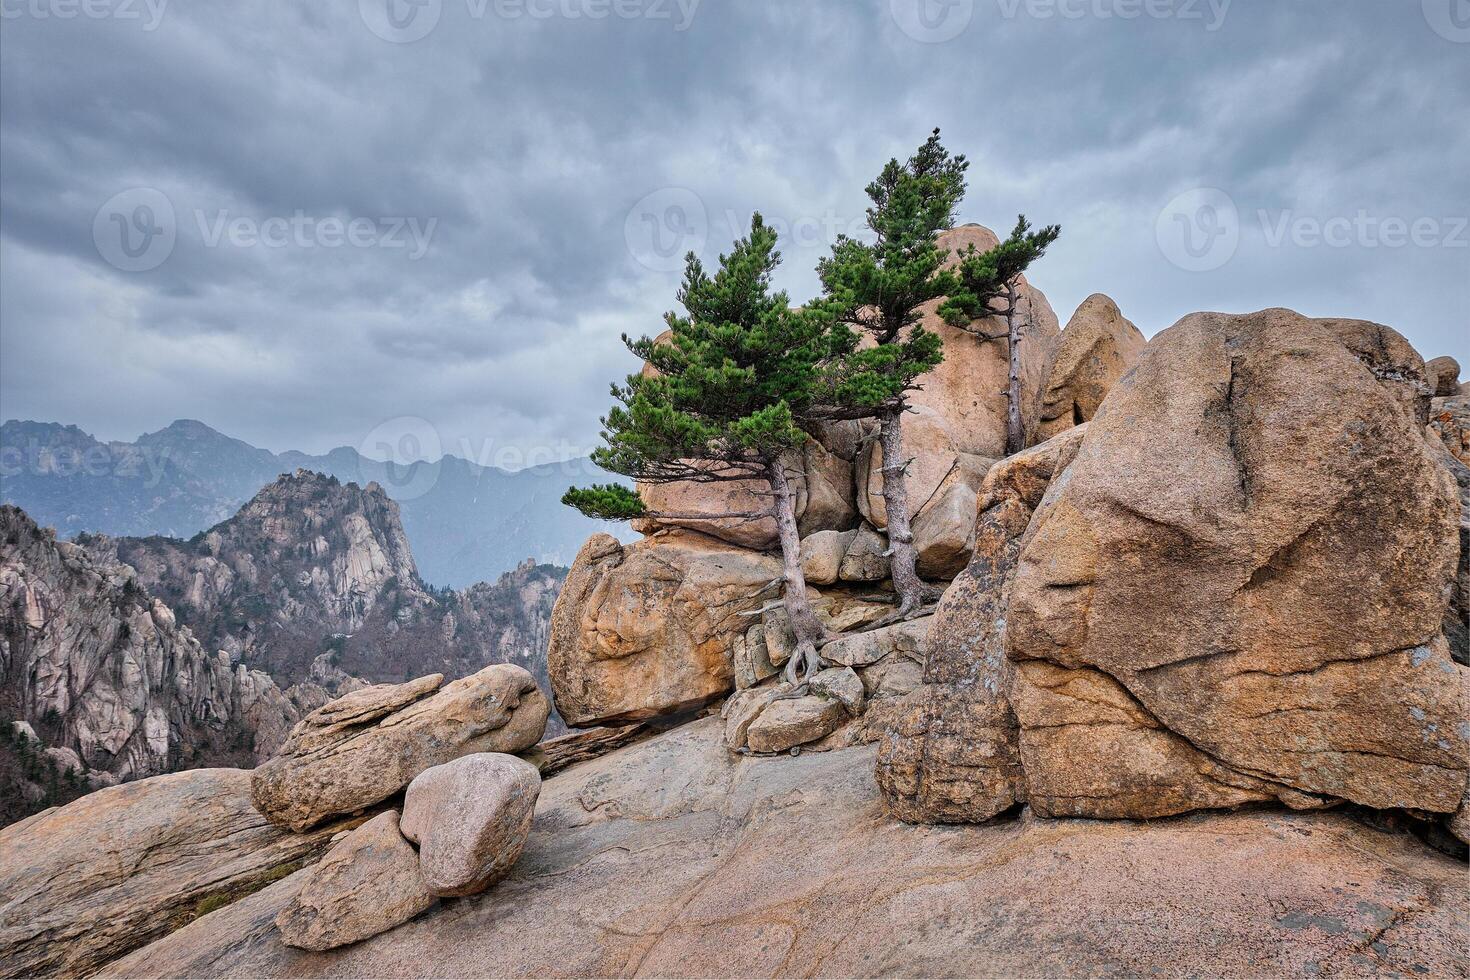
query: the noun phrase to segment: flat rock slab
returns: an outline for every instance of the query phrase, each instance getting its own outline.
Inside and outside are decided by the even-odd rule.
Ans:
[[[723,747],[721,721],[711,717],[579,766],[546,783],[526,851],[492,893],[452,902],[387,934],[330,953],[308,954],[283,946],[268,924],[293,891],[289,880],[219,911],[109,967],[106,974],[125,976],[323,977],[502,976],[800,976],[1387,975],[1463,976],[1469,971],[1465,866],[1405,836],[1374,831],[1341,814],[1270,811],[1194,815],[1149,823],[1022,819],[985,826],[913,827],[886,818],[872,780],[872,747],[777,758],[740,758]]]
[[[343,824],[332,824],[306,834],[292,834],[272,825],[250,805],[250,771],[235,769],[201,769],[154,777],[107,788],[0,830],[0,976],[82,975],[165,934],[205,912],[286,875],[322,854]]]

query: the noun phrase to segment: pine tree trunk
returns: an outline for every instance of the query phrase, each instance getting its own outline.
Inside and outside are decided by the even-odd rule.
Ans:
[[[1018,293],[1015,285],[1011,283],[1008,287],[1007,327],[1009,363],[1008,374],[1008,393],[1006,454],[1011,455],[1020,452],[1024,447],[1025,436],[1021,412],[1020,349],[1021,339],[1018,312]]]
[[[883,490],[887,520],[887,534],[890,547],[891,577],[900,602],[896,616],[901,617],[919,608],[923,602],[923,587],[916,571],[916,555],[911,527],[906,482],[906,460],[903,456],[902,409],[886,413],[880,417],[880,440],[882,463]]]
[[[784,679],[795,685],[805,684],[820,667],[817,645],[825,636],[825,630],[808,601],[800,554],[800,542],[795,513],[795,494],[787,477],[783,463],[778,459],[769,466],[768,473],[775,500],[774,507],[782,558],[784,589],[784,603],[796,641],[795,650],[785,669]]]

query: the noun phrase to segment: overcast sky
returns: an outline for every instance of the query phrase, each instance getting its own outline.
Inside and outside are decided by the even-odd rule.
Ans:
[[[693,247],[712,260],[758,208],[784,232],[781,283],[799,303],[817,288],[813,267],[837,233],[861,228],[864,185],[890,156],[909,154],[935,125],[973,164],[959,219],[1008,228],[1017,213],[1063,227],[1062,239],[1032,274],[1064,322],[1088,293],[1107,292],[1149,336],[1195,310],[1247,311],[1272,306],[1377,320],[1402,331],[1426,357],[1451,353],[1470,368],[1470,12],[1466,0],[410,0],[3,0],[0,49],[0,416],[75,423],[103,438],[129,438],[187,416],[274,451],[372,445],[409,433],[423,445],[511,467],[584,452],[594,445],[610,382],[633,367],[618,334],[657,333],[678,281],[672,258]]]

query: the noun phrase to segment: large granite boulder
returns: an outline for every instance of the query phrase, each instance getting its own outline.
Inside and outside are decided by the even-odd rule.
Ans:
[[[430,891],[437,896],[462,896],[482,892],[508,873],[523,849],[542,782],[537,765],[507,754],[477,753],[425,771],[411,782],[406,793],[400,830],[407,839],[419,845],[419,868]]]
[[[1012,667],[1005,653],[1005,612],[1011,577],[1024,535],[1052,480],[1067,469],[1088,430],[1085,424],[995,464],[981,487],[972,558],[944,593],[929,630],[921,686],[899,699],[879,740],[876,779],[890,812],[906,821],[931,823],[980,822],[998,814],[1027,799],[1020,762],[1016,721],[1009,701]]]
[[[1114,384],[1136,363],[1147,341],[1135,325],[1124,317],[1113,300],[1102,294],[1092,294],[1080,305],[1052,349],[1048,359],[1039,423],[1035,435],[1036,441],[1044,441],[1067,429],[1091,419]]]
[[[283,943],[301,950],[323,951],[354,943],[394,928],[430,908],[436,900],[420,873],[418,854],[400,832],[399,812],[390,810],[371,819],[340,840],[317,865],[306,872],[294,897],[274,918]]]
[[[910,395],[912,410],[903,421],[905,455],[913,458],[906,475],[911,517],[920,554],[920,572],[930,577],[948,578],[962,568],[968,556],[964,534],[973,528],[973,510],[962,523],[952,517],[967,508],[991,464],[1005,453],[1009,349],[1005,340],[984,341],[970,332],[944,323],[936,313],[940,300],[921,308],[923,328],[938,333],[944,342],[944,361],[924,378],[922,388]],[[1055,314],[1042,291],[1023,281],[1021,365],[1023,424],[1028,434],[1037,430],[1049,353],[1060,332]],[[887,527],[886,507],[882,495],[881,449],[874,443],[857,460],[858,507],[866,521],[879,531]],[[998,243],[994,233],[979,225],[966,225],[944,232],[939,244],[950,251],[951,264],[970,244],[982,252]],[[978,325],[987,334],[1005,336],[1005,324],[1000,317],[990,317]]]
[[[939,333],[944,343],[944,361],[923,379],[923,389],[912,394],[911,404],[920,409],[931,409],[947,422],[954,438],[954,451],[995,459],[1004,456],[1007,402],[1008,351],[1005,340],[985,342],[968,332],[945,324],[935,313],[940,300],[922,307],[924,328]],[[1060,332],[1058,318],[1044,294],[1024,279],[1021,288],[1022,327],[1021,364],[1023,422],[1028,433],[1034,432],[1038,422],[1048,356]],[[951,264],[970,244],[982,252],[999,242],[992,230],[973,223],[946,231],[939,239],[940,246],[949,250]],[[989,335],[1005,334],[1004,320],[993,316],[979,325]]]
[[[1019,557],[1007,613],[1007,651],[1019,667],[1013,693],[1031,805],[1038,812],[1084,816],[1152,816],[1273,797],[1298,807],[1340,798],[1373,807],[1453,813],[1464,791],[1470,746],[1458,671],[1440,631],[1459,553],[1459,502],[1453,480],[1423,439],[1424,363],[1402,337],[1385,327],[1355,321],[1311,320],[1282,309],[1249,315],[1195,314],[1154,339],[1133,372],[1115,386],[1060,485],[1054,484]]]
[[[608,535],[595,535],[583,546],[558,597],[551,619],[548,665],[557,708],[569,726],[580,727],[611,722],[637,720],[693,709],[722,697],[734,688],[734,645],[754,622],[748,614],[759,610],[774,594],[781,571],[777,559],[688,531],[674,531],[624,546]]]
[[[1020,819],[964,828],[913,826],[884,818],[871,777],[872,747],[760,759],[738,756],[724,748],[720,720],[709,717],[579,765],[545,782],[526,851],[493,891],[447,903],[385,934],[321,954],[285,947],[270,922],[309,871],[222,910],[108,968],[111,975],[149,977],[636,976],[1465,976],[1470,966],[1463,930],[1470,907],[1463,863],[1428,849],[1411,836],[1372,829],[1342,813],[1204,813],[1155,822]]]
[[[517,752],[534,746],[544,733],[551,705],[529,672],[514,664],[495,664],[441,687],[442,675],[431,675],[399,685],[377,685],[354,692],[315,710],[296,726],[279,754],[254,771],[251,790],[256,807],[274,823],[301,831],[331,817],[368,808],[398,793],[424,770],[476,752]]]
[[[845,530],[853,527],[857,519],[852,461],[832,452],[813,439],[791,455],[785,468],[796,495],[795,507],[799,532],[804,535],[826,530]],[[769,487],[763,479],[715,482],[684,482],[639,485],[639,493],[650,511],[681,515],[745,514],[770,508]],[[642,519],[636,523],[637,529],[650,534],[664,527],[687,528],[742,547],[765,551],[779,545],[775,518],[680,517]]]
[[[0,976],[88,975],[106,963],[158,938],[201,915],[287,875],[319,856],[345,824],[333,824],[305,834],[291,834],[271,824],[250,805],[250,772],[236,769],[200,769],[148,778],[107,788],[0,829]]]

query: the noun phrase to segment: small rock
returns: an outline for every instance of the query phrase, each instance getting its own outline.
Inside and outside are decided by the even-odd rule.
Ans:
[[[750,628],[743,637],[737,637],[732,648],[736,687],[741,690],[753,687],[777,673],[777,667],[771,663],[763,625],[757,625]]]
[[[1460,374],[1461,368],[1457,360],[1449,356],[1440,356],[1432,359],[1426,363],[1426,375],[1434,397],[1452,397],[1460,393]]]
[[[481,893],[505,875],[520,856],[528,837],[542,780],[536,767],[521,759],[501,753],[477,753],[427,770],[411,781],[406,794],[400,830],[406,838],[420,845],[419,868],[430,891],[439,896],[461,896]]]
[[[746,730],[746,741],[752,751],[764,753],[783,752],[793,747],[818,740],[834,731],[847,717],[847,713],[840,701],[813,695],[800,698],[780,700],[767,704]]]
[[[822,650],[823,659],[839,665],[851,667],[865,667],[876,663],[893,653],[899,653],[922,662],[928,633],[933,617],[927,616],[844,637],[827,644]]]
[[[913,530],[918,572],[923,577],[933,579],[951,579],[968,564],[974,541],[977,512],[977,479],[972,483],[956,480],[943,487],[934,500],[914,523]]]
[[[63,747],[51,747],[44,750],[44,754],[61,772],[71,772],[81,776],[85,774],[86,768],[79,756],[73,750]]]
[[[781,668],[794,652],[796,642],[788,614],[783,607],[767,608],[762,615],[763,636],[768,662],[775,668]]]
[[[400,832],[398,811],[388,811],[363,824],[337,845],[314,867],[296,897],[276,916],[275,923],[286,945],[314,951],[328,950],[366,939],[408,921],[429,908],[435,901],[420,872],[418,854]]]
[[[880,534],[869,525],[863,524],[857,530],[850,542],[839,567],[840,580],[851,582],[878,582],[888,577],[890,567],[889,558],[884,555],[888,548],[886,537]]]
[[[790,685],[782,683],[738,692],[727,701],[721,713],[725,721],[725,738],[727,746],[732,750],[739,750],[747,746],[747,730],[761,713],[778,696],[791,691]]]
[[[838,579],[842,561],[857,531],[853,530],[843,531],[823,530],[801,539],[801,561],[804,578],[810,585],[823,585],[835,583]]]
[[[877,663],[858,672],[867,698],[879,700],[901,697],[918,688],[922,682],[924,666],[905,656],[896,654],[885,658]]]
[[[834,667],[822,670],[813,677],[810,683],[811,690],[815,693],[826,695],[842,703],[850,715],[855,717],[863,712],[865,698],[863,682],[851,667]]]

